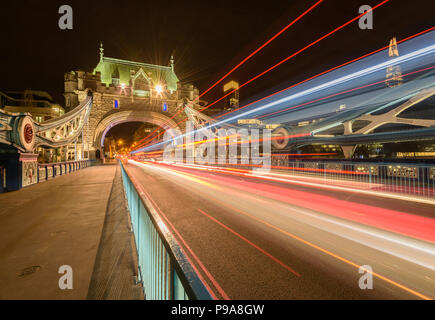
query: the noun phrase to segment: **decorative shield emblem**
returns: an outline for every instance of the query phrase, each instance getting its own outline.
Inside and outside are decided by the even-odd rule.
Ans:
[[[25,116],[21,118],[19,122],[18,129],[20,141],[21,146],[28,152],[34,151],[33,150],[35,142],[35,130],[32,118],[29,116]]]

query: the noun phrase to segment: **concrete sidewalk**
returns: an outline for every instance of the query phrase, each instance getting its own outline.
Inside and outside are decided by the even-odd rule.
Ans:
[[[102,237],[103,227],[110,202],[125,198],[121,189],[117,191],[118,195],[112,195],[114,182],[121,179],[118,164],[112,164],[87,168],[43,183],[31,186],[15,192],[0,194],[0,299],[87,299],[94,270],[97,253],[101,251],[105,243]],[[70,265],[73,271],[73,290],[61,290],[58,285],[61,275],[57,272],[61,265]],[[120,215],[127,219],[126,210],[120,210]],[[99,273],[104,272],[104,266],[99,266]],[[128,232],[126,225],[123,236]],[[130,280],[133,284],[133,273]],[[132,261],[131,255],[127,260]],[[99,285],[107,287],[104,283]],[[134,272],[130,265],[130,271]]]

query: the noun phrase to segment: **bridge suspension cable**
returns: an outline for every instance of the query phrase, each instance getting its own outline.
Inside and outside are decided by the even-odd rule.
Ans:
[[[57,147],[72,143],[81,135],[83,135],[83,129],[88,119],[92,106],[92,96],[87,96],[81,103],[81,104],[69,112],[58,118],[40,123],[36,125],[36,133],[37,139],[34,146],[44,145],[50,147]]]
[[[0,111],[0,143],[11,145],[17,149],[24,152],[32,152],[37,146],[43,146],[55,148],[72,143],[83,133],[83,127],[87,122],[92,106],[92,96],[88,95],[79,106],[60,117],[40,123],[35,122],[29,113],[12,113]]]

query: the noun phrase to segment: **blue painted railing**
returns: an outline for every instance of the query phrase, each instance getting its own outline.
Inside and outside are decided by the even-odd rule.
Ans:
[[[120,162],[121,167],[123,184],[130,214],[130,218],[136,246],[138,261],[138,276],[139,280],[143,285],[144,297],[148,300],[185,300],[190,299],[211,300],[212,296],[202,281],[183,250],[173,235],[168,229],[162,218],[150,200],[140,189],[132,178],[122,162]]]

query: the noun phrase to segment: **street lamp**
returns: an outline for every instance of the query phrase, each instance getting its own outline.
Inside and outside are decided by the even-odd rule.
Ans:
[[[163,88],[162,85],[158,84],[157,84],[154,89],[155,89],[155,91],[159,94],[161,94],[163,92]]]

